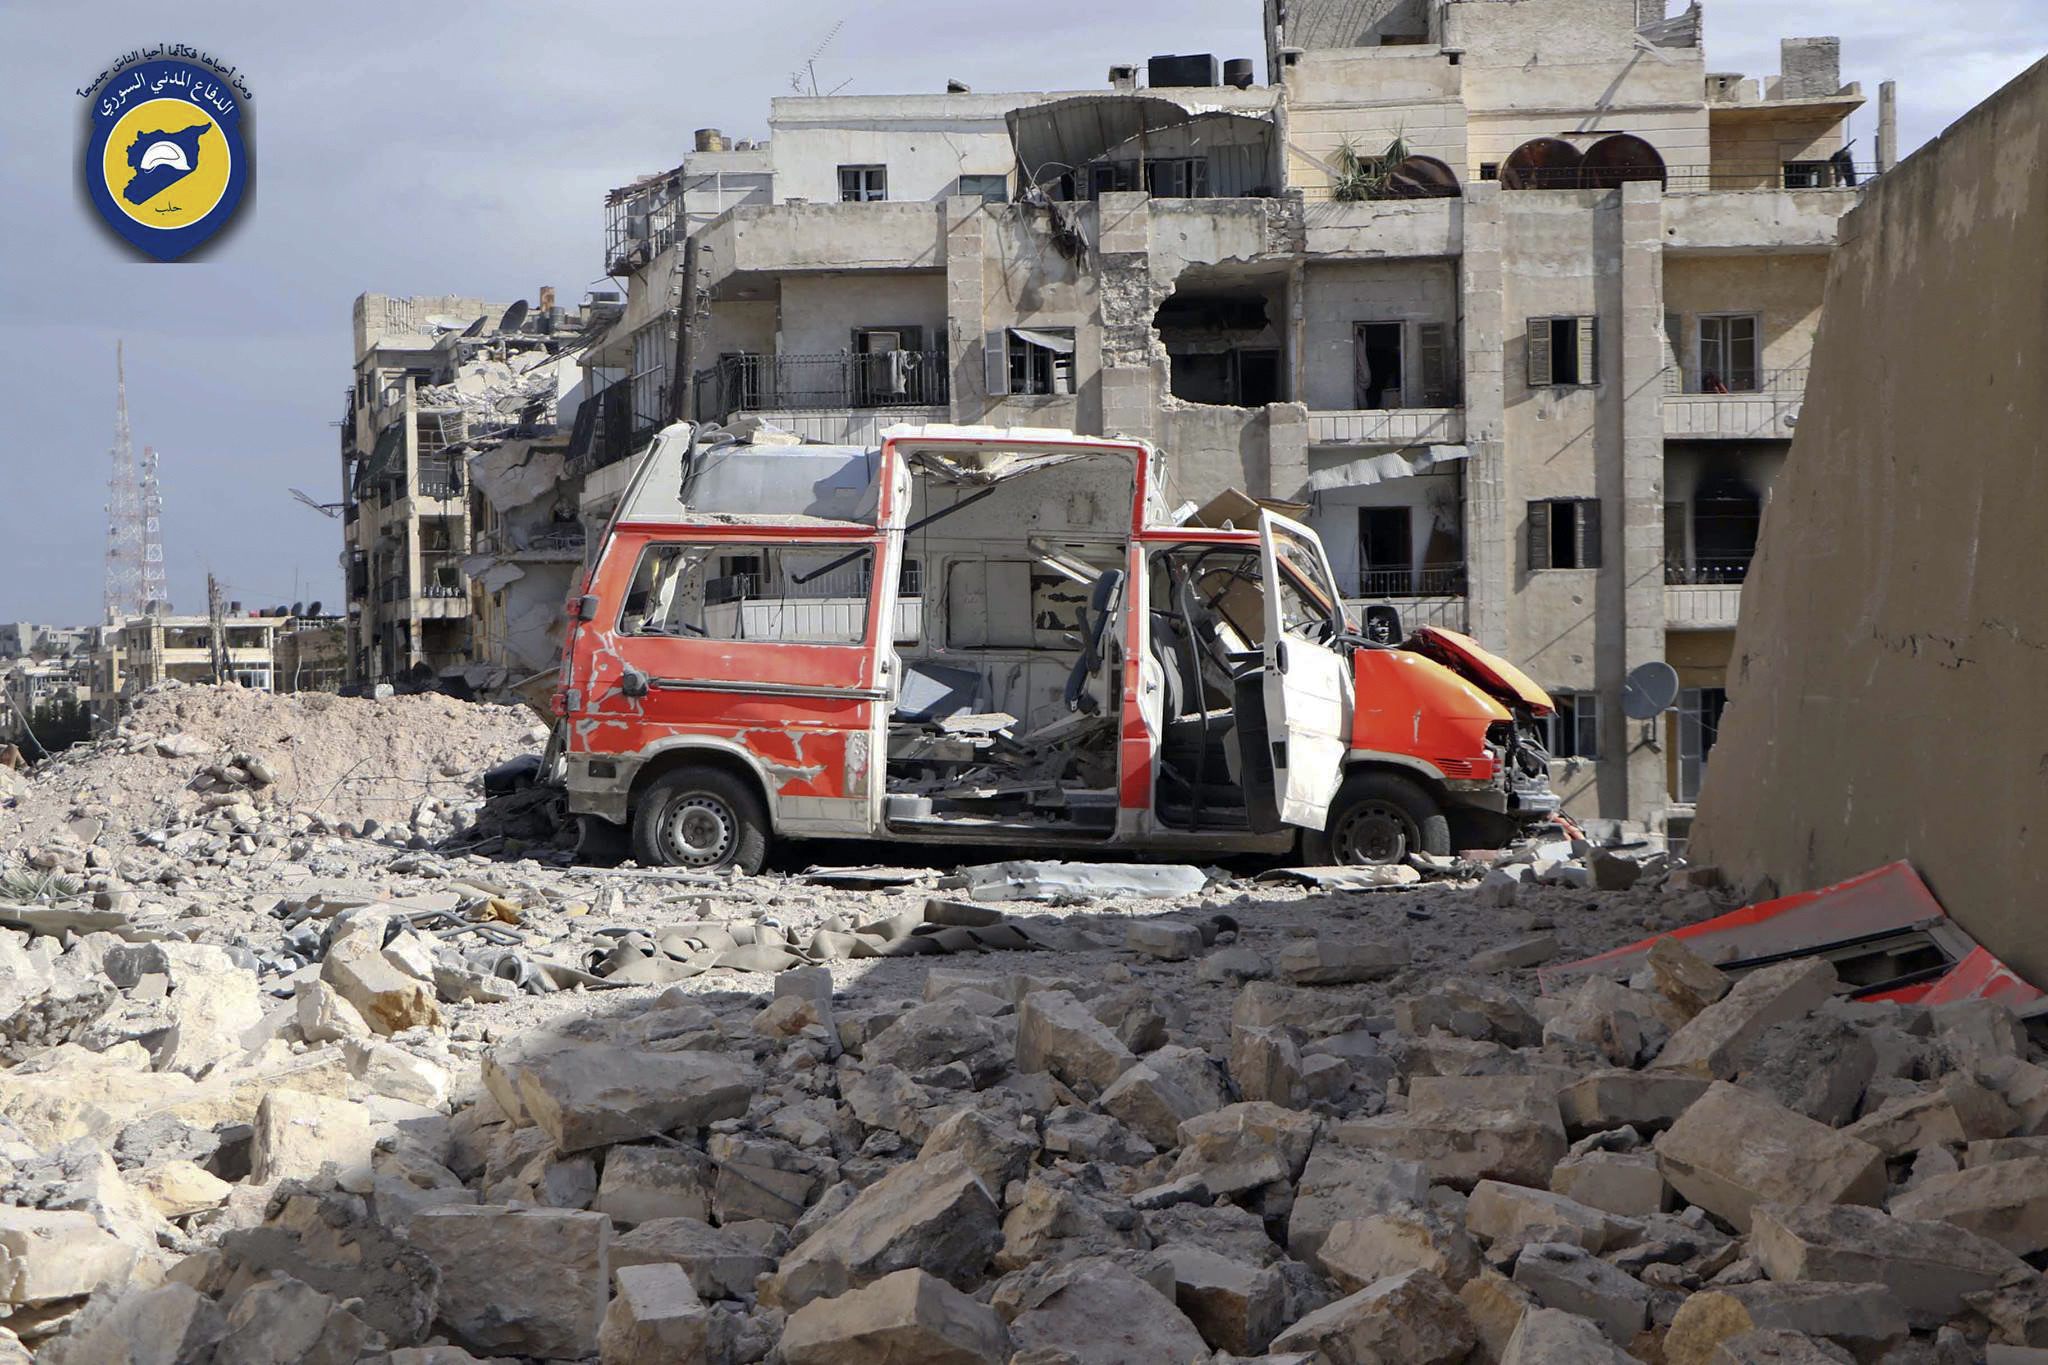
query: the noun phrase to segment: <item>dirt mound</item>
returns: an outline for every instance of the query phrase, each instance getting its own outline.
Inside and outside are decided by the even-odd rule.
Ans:
[[[116,736],[73,748],[35,769],[11,830],[0,812],[0,836],[30,842],[55,834],[67,821],[90,816],[138,831],[174,822],[202,804],[205,770],[244,757],[260,763],[272,781],[264,788],[265,803],[318,816],[331,824],[403,823],[423,799],[456,800],[474,792],[477,777],[490,766],[540,747],[545,735],[532,713],[521,708],[474,704],[435,694],[368,700],[313,693],[281,695],[229,686],[173,686],[153,690],[139,699]]]

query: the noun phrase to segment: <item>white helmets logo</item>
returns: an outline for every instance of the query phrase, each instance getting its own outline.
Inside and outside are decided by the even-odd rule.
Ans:
[[[190,172],[192,168],[184,151],[177,143],[169,140],[160,140],[153,143],[145,150],[140,159],[138,169],[145,172],[158,166],[168,165],[182,171]]]

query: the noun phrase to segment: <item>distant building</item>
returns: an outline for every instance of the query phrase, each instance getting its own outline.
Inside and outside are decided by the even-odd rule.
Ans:
[[[97,722],[104,728],[113,725],[128,701],[141,692],[166,682],[204,684],[218,680],[262,691],[276,690],[275,642],[291,621],[288,616],[251,616],[242,614],[237,603],[221,621],[220,649],[216,652],[213,625],[208,615],[137,616],[108,629],[93,657],[91,700]]]
[[[347,636],[345,624],[339,619],[322,620],[294,620],[275,637],[275,690],[282,693],[309,692],[339,692],[346,682]]]

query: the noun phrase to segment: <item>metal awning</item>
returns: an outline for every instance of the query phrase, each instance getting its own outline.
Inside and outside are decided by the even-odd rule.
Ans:
[[[1311,470],[1308,481],[1310,489],[1316,493],[1370,486],[1382,482],[1436,471],[1437,466],[1466,458],[1469,453],[1466,445],[1435,444],[1424,447],[1355,458],[1329,467]]]
[[[1096,160],[1110,150],[1150,132],[1182,126],[1204,116],[1214,115],[1270,123],[1274,117],[1270,109],[1247,109],[1219,103],[1178,101],[1155,96],[1110,93],[1075,97],[1011,110],[1005,117],[1025,183],[1042,183]]]
[[[1072,334],[1062,335],[1019,327],[1011,327],[1008,332],[1014,337],[1062,356],[1072,354],[1075,349],[1075,339]]]

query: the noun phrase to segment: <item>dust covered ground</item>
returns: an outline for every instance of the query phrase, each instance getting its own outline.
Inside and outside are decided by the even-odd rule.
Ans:
[[[1352,892],[1257,880],[1265,865],[1235,861],[1186,894],[1011,901],[961,853],[919,864],[905,847],[846,848],[893,865],[854,887],[803,874],[801,846],[757,878],[568,866],[542,821],[483,809],[482,770],[541,743],[530,713],[423,697],[371,702],[176,687],[143,699],[122,734],[0,784],[0,1361],[371,1361],[423,1365],[490,1359],[827,1362],[1550,1361],[1976,1361],[1992,1344],[2048,1347],[2048,1077],[2038,1048],[2004,1011],[1849,1004],[1825,964],[1787,962],[1736,979],[1678,950],[1630,976],[1541,992],[1537,971],[1706,917],[1740,901],[1708,871],[1554,845],[1428,869],[1412,883]]]

